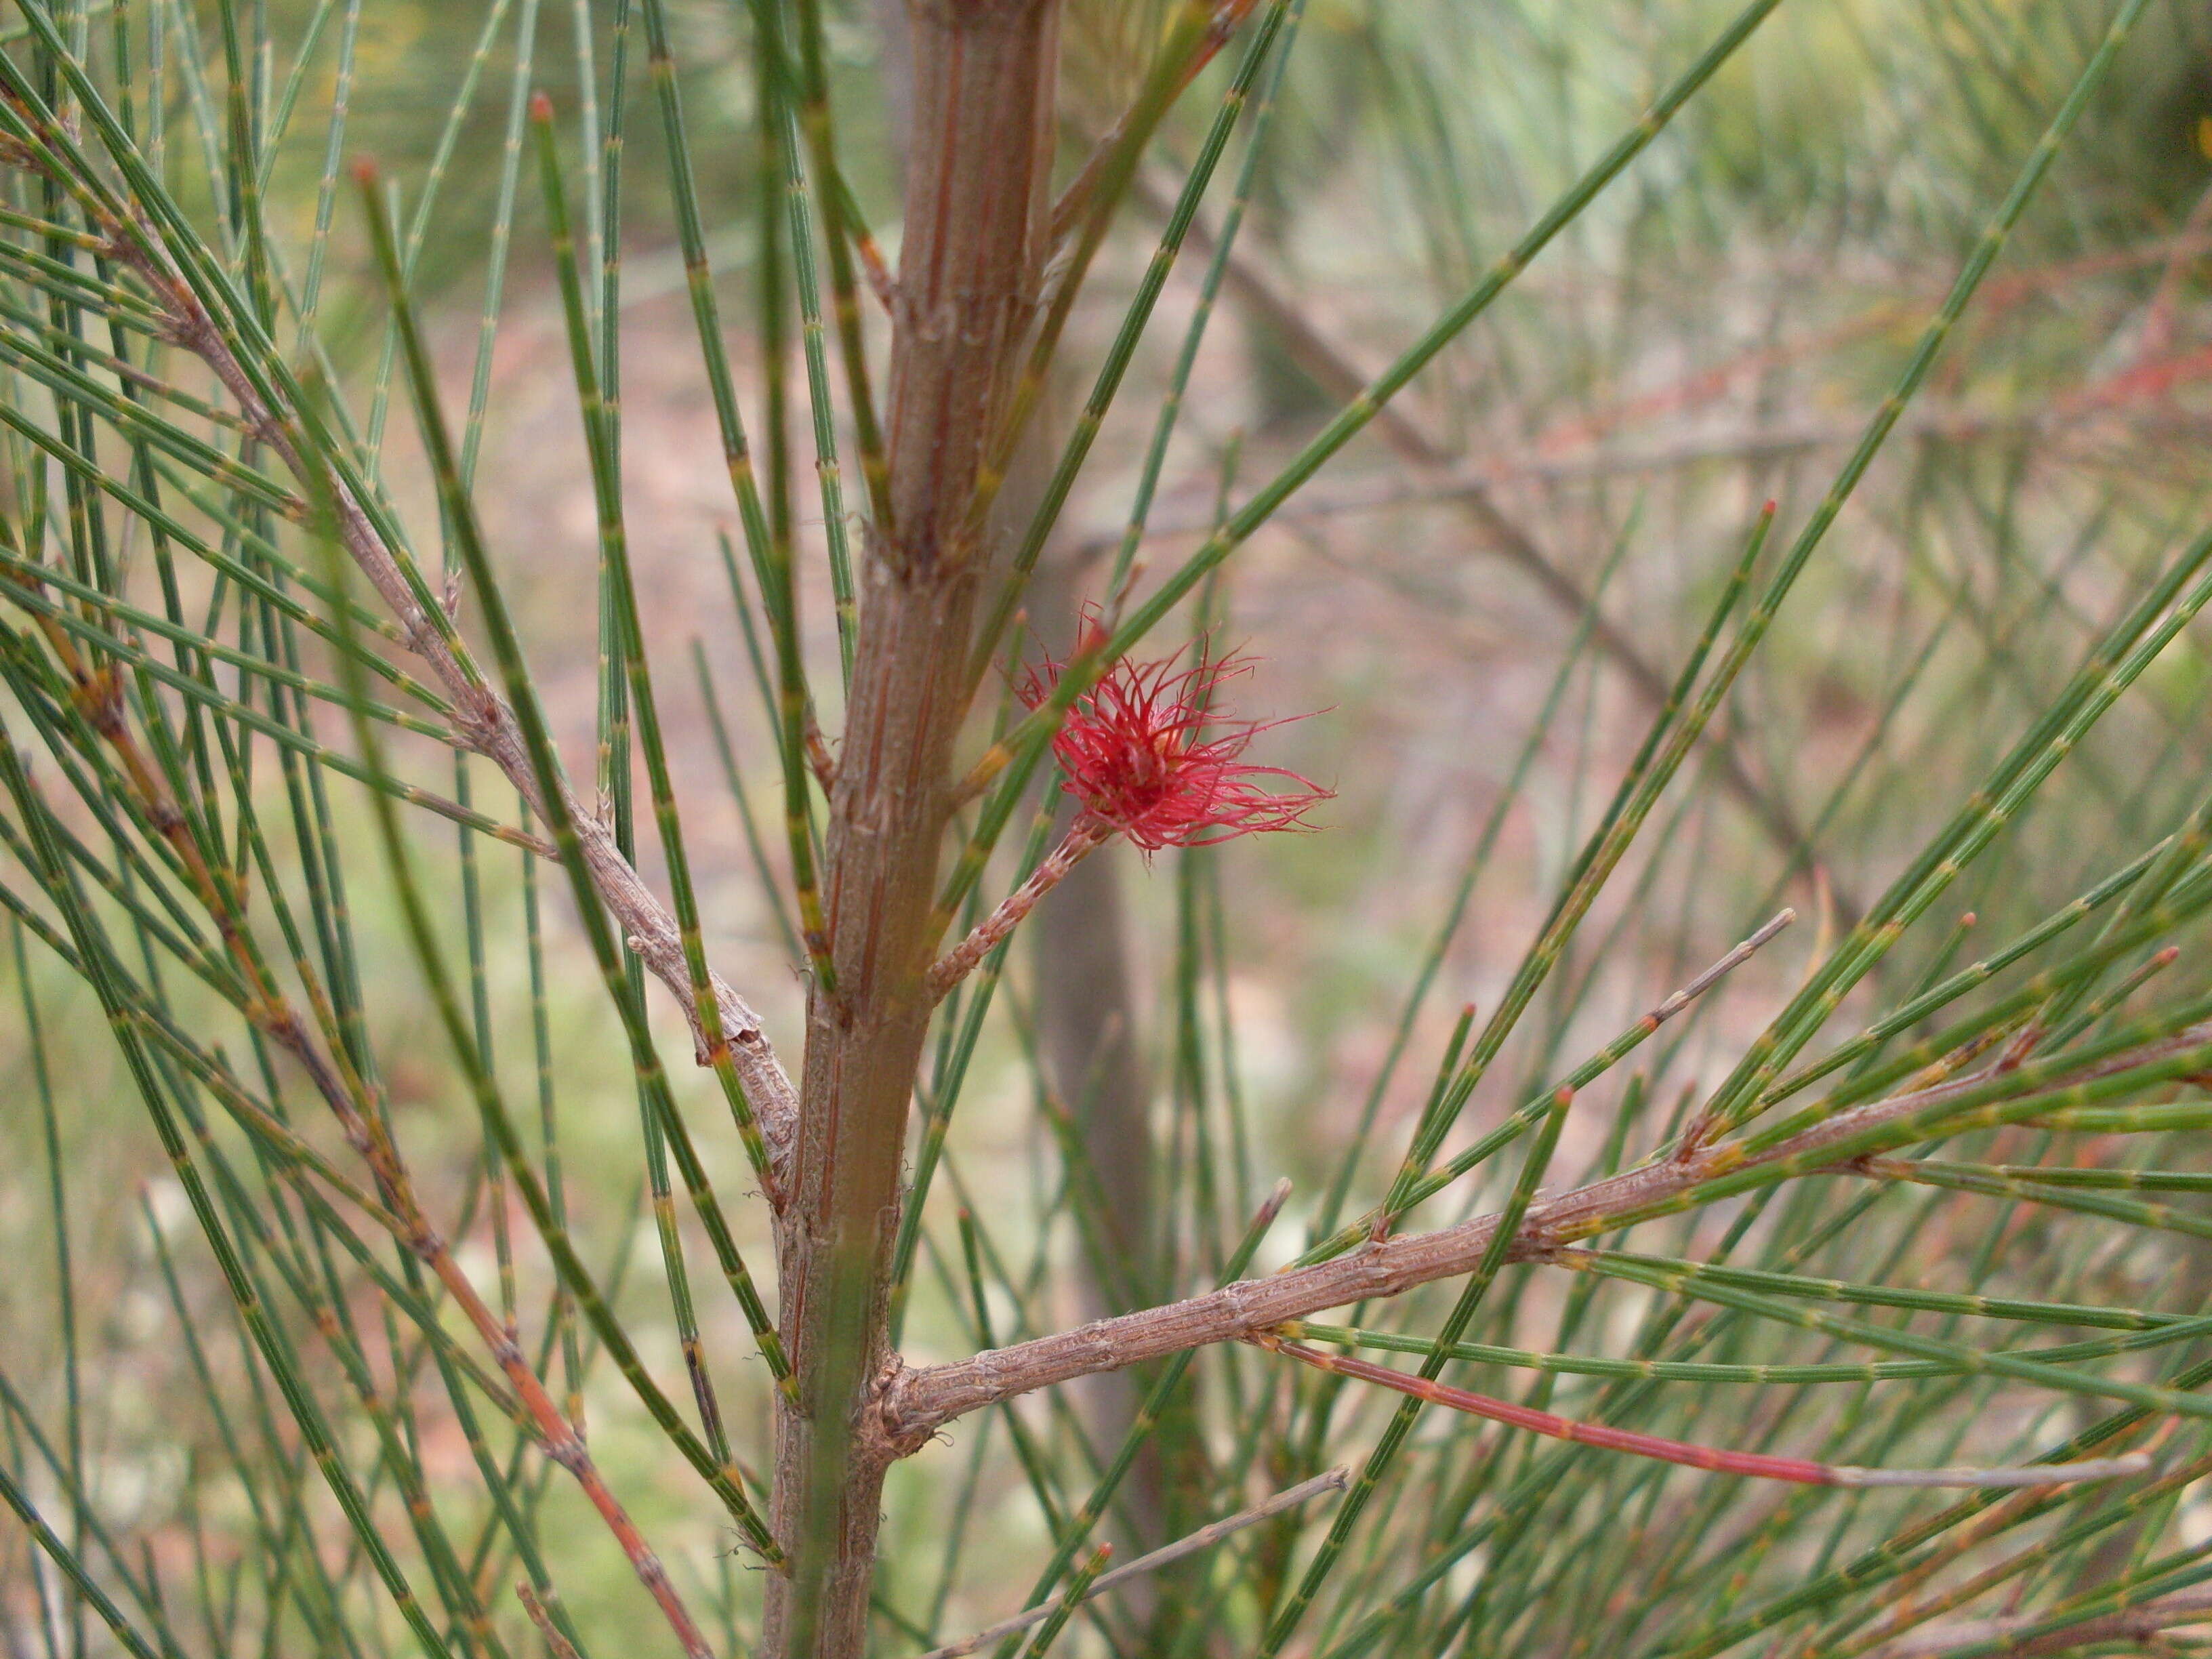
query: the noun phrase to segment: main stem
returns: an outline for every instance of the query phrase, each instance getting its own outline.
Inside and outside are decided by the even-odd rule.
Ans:
[[[778,1407],[773,1524],[794,1564],[768,1581],[765,1651],[781,1659],[856,1659],[865,1652],[883,1473],[895,1453],[863,1407],[893,1363],[886,1339],[890,1265],[909,1099],[930,1013],[934,906],[977,587],[987,557],[971,511],[1016,357],[1035,313],[1042,269],[1053,125],[1058,0],[909,0],[915,98],[886,417],[890,523],[875,525],[867,553],[848,718],[830,805],[824,896],[836,991],[812,994],[797,1139],[779,1243],[782,1332],[799,1379],[799,1401]]]

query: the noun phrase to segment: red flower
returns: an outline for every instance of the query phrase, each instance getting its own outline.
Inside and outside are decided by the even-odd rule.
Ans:
[[[1238,655],[1209,660],[1201,647],[1194,663],[1178,668],[1184,653],[1152,663],[1117,662],[1097,684],[1075,698],[1052,745],[1070,793],[1094,817],[1148,853],[1167,847],[1204,846],[1254,832],[1309,829],[1304,815],[1334,793],[1288,770],[1246,763],[1241,757],[1257,732],[1285,721],[1229,722],[1205,738],[1213,694],[1224,681],[1250,672],[1253,659]],[[1024,702],[1033,709],[1048,699],[1066,665],[1048,659],[1018,688]],[[1271,793],[1257,780],[1285,780],[1297,789]],[[1100,643],[1095,625],[1086,626],[1081,649]]]

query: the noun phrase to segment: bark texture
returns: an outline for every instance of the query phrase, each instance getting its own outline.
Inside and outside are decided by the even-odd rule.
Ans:
[[[910,1096],[931,1006],[927,987],[955,740],[963,720],[975,596],[985,560],[972,504],[1038,293],[1053,126],[1057,0],[915,0],[910,8],[915,98],[886,419],[890,522],[875,526],[866,558],[848,719],[831,797],[824,899],[836,985],[814,987],[791,1180],[779,1235],[781,1325],[799,1376],[799,1401],[778,1409],[773,1526],[795,1563],[769,1583],[765,1647],[785,1659],[851,1659],[865,1651],[883,1472],[894,1453],[864,1407],[896,1361],[884,1344],[889,1254],[899,1213],[902,1160]]]
[[[1394,1297],[1413,1288],[1474,1271],[1490,1249],[1502,1217],[1493,1212],[1439,1230],[1363,1244],[1342,1256],[976,1355],[963,1361],[900,1371],[884,1390],[880,1432],[904,1452],[917,1449],[946,1423],[1003,1399],[1206,1345],[1244,1339],[1329,1309]],[[1826,1176],[1881,1180],[1895,1178],[1883,1158],[1861,1152],[1838,1161],[1834,1149],[1869,1131],[1897,1130],[1893,1149],[1922,1140],[1932,1111],[1989,1085],[1990,1074],[1974,1071],[1930,1087],[1849,1107],[1748,1158],[1735,1145],[1680,1146],[1669,1156],[1529,1206],[1507,1247],[1506,1261],[1554,1259],[1572,1245],[1633,1221],[1679,1212],[1711,1181],[1765,1168],[1773,1182]],[[2055,1065],[2046,1081],[2057,1091],[2183,1057],[2192,1069],[2212,1042],[2212,1021],[2072,1069]]]

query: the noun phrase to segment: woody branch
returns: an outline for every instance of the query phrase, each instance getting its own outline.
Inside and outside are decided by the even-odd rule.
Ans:
[[[846,728],[830,804],[823,897],[830,975],[810,988],[804,1093],[779,1239],[780,1322],[799,1381],[799,1398],[776,1408],[774,1531],[794,1554],[793,1571],[767,1581],[763,1649],[788,1659],[854,1659],[866,1650],[882,1477],[891,1455],[864,1408],[880,1375],[897,1364],[888,1347],[889,1276],[909,1101],[933,1002],[927,979],[940,934],[934,901],[951,805],[952,750],[966,713],[966,672],[983,550],[974,503],[990,493],[985,459],[998,450],[1012,368],[1035,317],[1042,272],[1057,59],[1057,0],[910,0],[915,109],[884,420],[889,474],[866,548]]]
[[[245,928],[242,898],[227,875],[208,863],[187,828],[184,812],[127,721],[124,702],[105,674],[92,669],[66,635],[55,630],[53,645],[94,729],[116,752],[149,822],[171,843],[250,996],[248,1018],[256,1029],[299,1064],[337,1121],[343,1139],[370,1170],[383,1214],[403,1247],[432,1273],[507,1376],[523,1422],[550,1460],[570,1474],[602,1519],[666,1619],[689,1659],[706,1659],[710,1650],[656,1555],[600,1474],[576,1427],[560,1413],[510,1330],[486,1304],[417,1198],[410,1175],[370,1085],[335,1047],[328,1054],[317,1046],[305,1021],[275,981]],[[305,988],[327,1031],[332,1013],[311,976]]]
[[[405,639],[452,696],[459,741],[491,759],[544,817],[552,789],[574,823],[595,888],[638,953],[681,997],[705,1051],[713,1018],[696,1006],[676,924],[592,814],[584,811],[558,776],[540,778],[513,713],[468,661],[447,618],[435,611],[410,564],[376,529],[357,492],[334,466],[317,463],[298,410],[271,404],[231,349],[200,295],[173,266],[150,229],[77,192],[104,234],[106,252],[151,288],[172,340],[204,362],[237,403],[244,428],[278,455],[311,496],[329,505],[338,543],[392,610]],[[267,971],[242,922],[243,896],[199,855],[157,771],[145,762],[118,700],[70,649],[63,654],[88,718],[117,753],[152,823],[173,844],[251,995],[248,1020],[300,1064],[372,1176],[381,1206],[402,1246],[429,1270],[505,1372],[531,1433],[550,1460],[570,1474],[612,1534],[690,1659],[705,1659],[711,1650],[655,1555],[600,1474],[577,1429],[562,1413],[504,1322],[489,1309],[416,1198],[407,1164],[387,1131],[374,1091],[336,1042],[321,1048]],[[709,978],[710,994],[744,1088],[772,1133],[788,1140],[793,1094],[750,1009],[723,983]],[[0,159],[68,181],[47,155],[15,137],[0,137]],[[333,1014],[310,974],[304,986],[327,1036]],[[39,128],[46,118],[27,99],[14,97],[8,103],[15,118]],[[0,88],[18,92],[13,65],[0,58]],[[753,1522],[754,1542],[775,1559],[775,1541]],[[305,501],[293,503],[295,518],[313,517]]]
[[[696,997],[676,918],[620,850],[610,830],[579,800],[564,779],[540,780],[513,710],[457,648],[449,624],[424,604],[404,556],[388,544],[344,480],[307,459],[315,452],[300,433],[295,412],[270,407],[191,286],[170,269],[155,243],[136,228],[118,223],[109,227],[110,250],[151,288],[167,316],[171,337],[204,362],[229,392],[246,425],[311,492],[331,502],[338,542],[401,627],[409,647],[426,663],[455,708],[459,738],[467,748],[489,759],[541,817],[548,817],[547,787],[558,789],[597,891],[629,947],[677,1000],[690,1023],[702,1064],[714,1059],[709,1024]],[[765,1036],[759,1016],[735,990],[710,969],[709,982],[723,1042],[780,1169],[787,1158],[796,1112],[797,1093]]]
[[[1211,1344],[1243,1339],[1334,1307],[1395,1297],[1419,1285],[1470,1273],[1489,1249],[1500,1218],[1492,1213],[1445,1229],[1370,1243],[1338,1258],[942,1364],[902,1370],[885,1384],[878,1406],[885,1434],[908,1455],[949,1420],[1011,1396]],[[1509,1261],[1543,1260],[1573,1243],[1642,1218],[1685,1208],[1701,1188],[1723,1176],[1765,1170],[1777,1181],[1801,1176],[1863,1173],[1847,1146],[1886,1128],[1911,1140],[1941,1136],[1978,1120],[1955,1116],[1923,1129],[1920,1123],[1990,1083],[1978,1074],[1844,1110],[1754,1154],[1726,1142],[1668,1157],[1530,1206],[1508,1249]],[[2179,1077],[2211,1057],[2212,1022],[2088,1064],[2054,1067],[2034,1097],[2147,1068]]]

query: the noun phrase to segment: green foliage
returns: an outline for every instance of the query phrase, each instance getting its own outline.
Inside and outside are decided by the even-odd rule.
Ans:
[[[1056,1059],[1070,1034],[1023,942],[1000,941],[943,1003],[915,1092],[892,1330],[918,1366],[1498,1211],[1477,1271],[1279,1333],[1559,1416],[1708,1448],[1886,1470],[2152,1455],[2130,1478],[1966,1493],[1788,1486],[1537,1437],[1231,1341],[990,1406],[891,1470],[877,1585],[880,1650],[915,1654],[1067,1593],[999,1653],[1704,1655],[2084,1650],[2204,1612],[2208,1297],[2212,796],[2200,610],[2212,592],[2201,415],[2208,101],[2201,13],[2160,0],[1461,6],[1263,0],[1175,100],[1202,32],[1186,7],[1071,8],[1063,179],[1085,179],[1023,388],[1038,441],[1009,454],[943,917],[958,938],[1052,851],[1052,722],[1122,653],[1164,656],[1206,627],[1260,652],[1252,711],[1328,708],[1265,734],[1266,759],[1334,783],[1325,831],[1118,862],[1125,908],[1038,911],[1040,951],[1103,931],[1136,983],[1101,982],[1079,1040],[1136,1041],[1135,1106]],[[6,909],[0,1337],[0,1629],[20,1654],[602,1655],[667,1636],[749,1652],[773,1563],[768,1418],[792,1370],[775,1324],[771,1045],[798,1069],[804,980],[824,975],[822,822],[881,493],[886,322],[869,262],[898,240],[898,134],[876,13],[814,5],[24,3],[0,50],[0,896]],[[1698,1178],[1531,1244],[1514,1226],[1590,1182],[1680,1164]],[[1036,713],[1006,683],[1075,595],[1108,624]],[[1313,1492],[1131,1582],[1108,1569],[1309,1480]],[[1796,927],[1668,1002],[1789,902]]]

